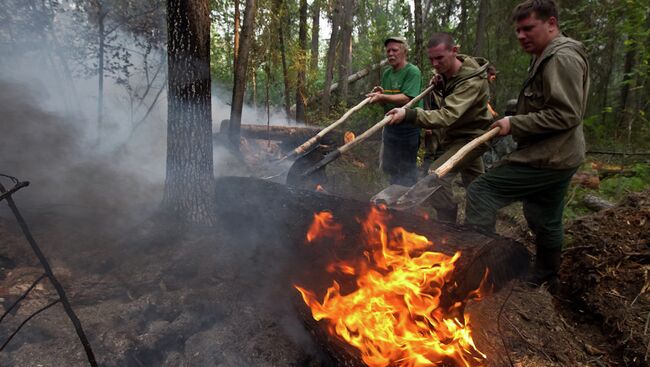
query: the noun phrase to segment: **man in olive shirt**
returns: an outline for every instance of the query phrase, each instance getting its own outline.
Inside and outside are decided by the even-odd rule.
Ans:
[[[395,107],[402,106],[421,93],[421,73],[418,67],[407,61],[408,46],[405,37],[389,37],[384,43],[387,57],[390,67],[382,74],[381,87],[376,87],[367,96],[371,98],[370,102],[382,104],[385,113]],[[384,172],[389,175],[390,183],[411,186],[417,181],[417,155],[419,147],[419,141],[420,129],[412,124],[404,124],[400,126],[388,126],[384,128],[382,135],[381,167]]]
[[[485,59],[458,54],[458,47],[448,33],[434,33],[427,44],[427,54],[432,65],[439,76],[434,78],[437,92],[440,96],[439,108],[432,110],[395,108],[387,113],[393,116],[390,125],[410,124],[435,130],[440,138],[440,147],[436,151],[431,169],[437,169],[463,146],[476,137],[484,133],[492,121],[492,116],[488,109],[489,89],[486,70],[488,63]],[[459,163],[452,174],[448,174],[441,178],[442,187],[433,194],[429,201],[436,210],[438,220],[456,223],[457,211],[457,203],[453,200],[452,183],[456,172],[460,172],[463,183],[466,187],[477,177],[484,172],[481,154],[488,149],[486,145],[471,152],[468,157]]]
[[[528,278],[529,282],[536,286],[547,283],[549,291],[553,292],[557,289],[563,239],[562,217],[564,205],[564,198],[572,176],[584,160],[585,150],[582,122],[586,107],[589,85],[589,67],[585,50],[582,44],[570,38],[563,36],[559,28],[557,7],[553,0],[527,0],[516,7],[513,13],[517,37],[524,51],[533,56],[527,77],[518,99],[516,114],[497,120],[493,126],[501,127],[500,136],[512,135],[518,144],[517,149],[504,157],[502,162],[472,183],[468,189],[467,202],[466,224],[493,231],[497,210],[515,201],[522,201],[526,220],[536,237],[536,258],[534,267]]]

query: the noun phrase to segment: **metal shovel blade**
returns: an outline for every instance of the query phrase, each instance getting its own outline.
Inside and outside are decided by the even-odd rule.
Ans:
[[[395,203],[397,199],[406,193],[410,188],[409,186],[405,186],[394,184],[387,187],[373,196],[371,199],[371,202],[377,205],[383,204],[389,207]]]
[[[373,203],[380,204],[384,204],[390,208],[400,210],[407,210],[416,206],[422,203],[441,187],[437,173],[433,173],[420,180],[412,187],[407,187],[399,185],[391,185],[377,194],[371,199]]]

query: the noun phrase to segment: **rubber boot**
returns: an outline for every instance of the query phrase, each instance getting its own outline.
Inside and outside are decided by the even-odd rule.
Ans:
[[[549,293],[554,294],[557,292],[559,285],[558,274],[561,262],[561,249],[542,249],[538,248],[535,263],[532,270],[527,277],[527,282],[534,287],[539,287],[543,285],[547,287]]]
[[[442,222],[451,223],[455,224],[456,223],[458,207],[453,207],[455,208],[444,208],[436,209],[437,216],[437,220]]]

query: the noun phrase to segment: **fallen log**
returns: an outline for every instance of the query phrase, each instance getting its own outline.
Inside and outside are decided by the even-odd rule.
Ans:
[[[285,143],[293,148],[300,145],[320,132],[323,128],[314,126],[277,126],[273,125],[269,126],[263,125],[241,124],[241,137],[249,139],[273,140]],[[333,145],[337,146],[343,144],[343,133],[337,130],[333,130],[323,137],[321,141],[324,145]],[[214,134],[215,139],[223,136],[227,136],[229,120],[222,120],[219,133]]]
[[[341,259],[350,256],[356,256],[364,250],[355,239],[359,236],[361,225],[357,219],[365,218],[371,207],[370,203],[297,188],[263,180],[244,177],[219,177],[216,181],[218,217],[243,231],[249,231],[253,223],[258,236],[280,236],[286,239],[310,266],[308,270],[313,271],[312,265],[326,265],[334,257]],[[427,237],[433,244],[434,250],[451,256],[458,250],[463,254],[457,263],[457,267],[462,275],[466,288],[477,289],[487,265],[492,265],[490,280],[496,287],[504,283],[496,280],[509,280],[524,273],[527,269],[529,254],[523,245],[513,240],[489,233],[480,233],[461,226],[438,222],[406,212],[389,210],[391,218],[388,223],[391,227],[400,227]],[[329,210],[345,229],[344,233],[351,246],[336,250],[345,253],[331,253],[329,249],[318,249],[304,245],[305,237],[315,213]]]

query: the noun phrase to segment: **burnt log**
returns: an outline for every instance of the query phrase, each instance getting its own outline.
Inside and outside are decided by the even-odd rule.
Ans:
[[[227,224],[248,233],[253,225],[258,236],[282,236],[306,265],[310,273],[316,268],[323,269],[333,258],[342,259],[357,256],[364,251],[357,238],[362,229],[358,219],[365,219],[371,207],[370,203],[297,188],[257,179],[242,177],[219,177],[216,182],[218,217]],[[460,250],[462,255],[456,264],[460,288],[477,289],[486,269],[490,268],[489,281],[498,288],[504,282],[526,273],[530,255],[523,245],[513,240],[490,233],[481,233],[462,226],[438,222],[403,211],[389,210],[391,216],[388,225],[392,227],[402,227],[411,232],[426,236],[433,244],[433,250],[451,255]],[[338,223],[343,224],[343,231],[348,245],[333,249],[325,249],[305,245],[305,236],[313,219],[314,214],[322,211],[331,211]]]
[[[281,141],[287,150],[295,148],[317,134],[323,128],[308,126],[274,126],[241,124],[241,137],[249,139],[255,139]],[[339,131],[333,130],[322,138],[321,144],[326,145],[337,146],[343,144],[343,134]],[[219,138],[228,134],[228,130],[229,120],[222,120],[220,128],[220,132],[215,134],[215,138]]]
[[[224,225],[236,231],[250,234],[252,226],[256,236],[284,241],[293,255],[286,286],[303,285],[321,297],[332,283],[332,274],[326,271],[327,265],[335,261],[357,259],[363,256],[364,248],[360,235],[362,231],[360,221],[366,218],[371,207],[370,203],[297,188],[257,179],[238,177],[221,177],[216,180],[217,213]],[[513,240],[490,233],[480,233],[465,227],[429,220],[408,212],[389,210],[390,216],[387,225],[391,227],[402,227],[408,231],[424,235],[432,242],[431,251],[441,252],[451,256],[459,250],[462,254],[456,263],[450,287],[443,290],[442,302],[450,304],[457,300],[465,299],[470,292],[479,288],[487,270],[486,286],[497,290],[509,281],[525,274],[528,268],[530,255],[523,245]],[[296,290],[294,304],[305,325],[322,349],[334,359],[336,365],[357,367],[364,365],[356,350],[327,333],[324,323],[313,320],[310,311]],[[315,214],[322,211],[330,211],[342,226],[343,244],[305,244],[305,237]],[[342,293],[346,293],[353,284],[353,279],[336,279],[341,285]]]

